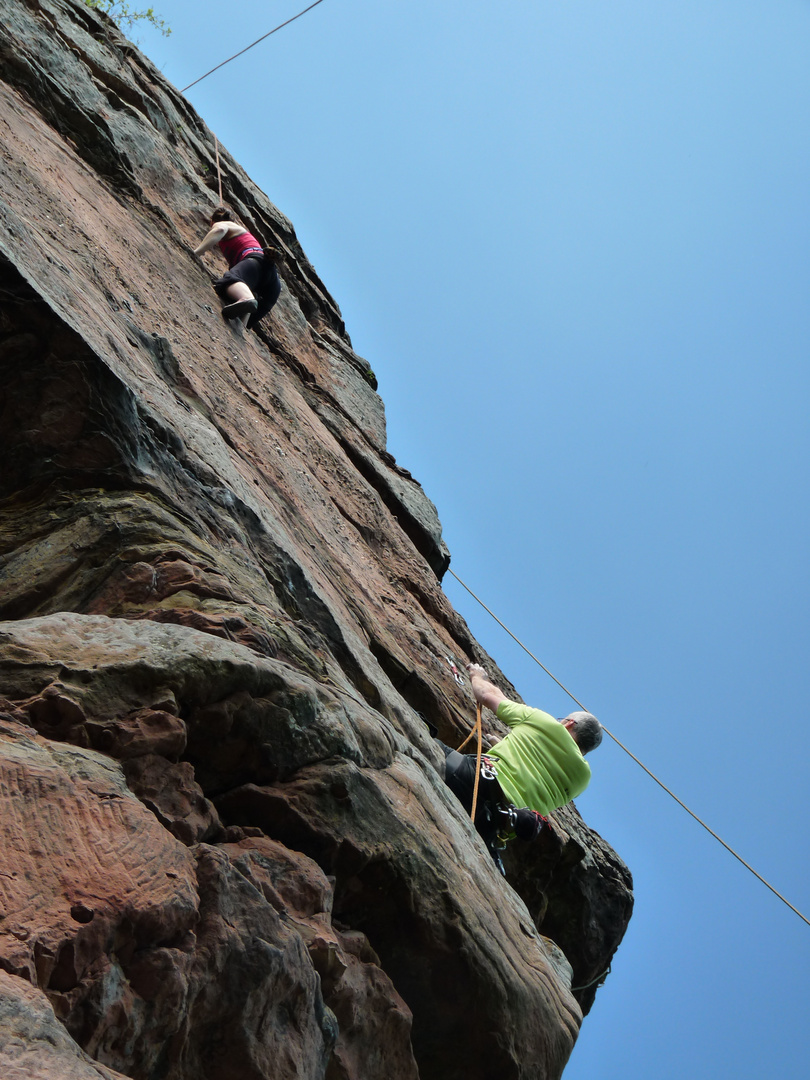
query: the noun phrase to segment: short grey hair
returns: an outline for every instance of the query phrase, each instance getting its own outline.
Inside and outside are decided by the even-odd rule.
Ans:
[[[577,711],[568,715],[565,720],[574,720],[575,722],[569,730],[583,755],[598,747],[602,740],[602,726],[595,716],[586,711]]]

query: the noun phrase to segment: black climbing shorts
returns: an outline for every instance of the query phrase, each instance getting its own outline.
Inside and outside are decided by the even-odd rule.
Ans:
[[[437,740],[445,753],[445,782],[468,812],[471,811],[475,784],[476,754],[465,755]],[[500,805],[508,803],[495,777],[482,777],[479,781],[479,800],[476,813],[476,827],[480,829],[482,822],[489,817],[485,809],[486,804]]]
[[[214,283],[214,288],[221,299],[228,300],[227,291],[228,286],[237,282],[247,285],[258,301],[258,310],[250,316],[247,326],[251,328],[270,311],[278,299],[281,289],[281,282],[274,261],[264,256],[256,256],[250,255],[238,262]]]
[[[244,283],[257,296],[265,274],[265,256],[257,257],[250,256],[243,259],[223,274],[214,284],[214,288],[221,299],[227,299],[226,292],[228,286],[238,282]]]

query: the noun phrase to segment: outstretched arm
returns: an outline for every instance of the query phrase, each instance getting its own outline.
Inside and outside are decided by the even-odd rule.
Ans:
[[[194,249],[194,254],[199,255],[211,249],[223,239],[228,231],[228,222],[218,222],[209,231],[199,246]]]
[[[502,701],[507,700],[506,695],[488,679],[486,672],[481,665],[471,663],[466,666],[470,676],[472,689],[477,702],[495,712]]]

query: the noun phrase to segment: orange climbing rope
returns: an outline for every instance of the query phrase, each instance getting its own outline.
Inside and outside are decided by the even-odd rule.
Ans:
[[[476,721],[468,734],[461,744],[457,748],[457,752],[461,752],[470,740],[477,735],[477,754],[476,771],[471,812],[471,820],[475,821],[475,813],[476,809],[483,747],[482,711],[481,704],[477,703]]]
[[[482,752],[482,711],[481,704],[477,702],[477,709],[476,722],[474,731],[477,735],[477,753],[475,777],[473,795],[470,818],[474,822],[476,813],[479,783],[480,779]]]

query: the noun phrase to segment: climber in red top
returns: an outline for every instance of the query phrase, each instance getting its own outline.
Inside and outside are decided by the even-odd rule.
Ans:
[[[220,298],[232,301],[221,310],[226,319],[245,318],[246,327],[253,328],[277,301],[281,286],[271,249],[263,248],[260,242],[245,228],[234,220],[231,211],[221,206],[214,211],[211,218],[211,228],[195,251],[198,256],[218,245],[229,262],[229,270],[213,284]]]

